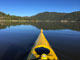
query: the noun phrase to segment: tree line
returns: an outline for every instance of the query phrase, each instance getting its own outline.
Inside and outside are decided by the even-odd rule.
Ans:
[[[12,15],[3,13],[4,12],[0,12],[0,20],[36,20],[40,21],[38,20],[43,21],[47,20],[52,21],[62,21],[60,20],[66,21],[64,20],[71,21],[80,21],[80,11],[76,11],[78,12],[67,13],[63,13],[53,12],[46,12],[40,13],[30,17],[24,17]]]

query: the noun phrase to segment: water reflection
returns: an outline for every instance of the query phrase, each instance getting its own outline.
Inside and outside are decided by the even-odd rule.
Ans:
[[[70,22],[66,23],[54,22],[33,22],[35,23],[31,22],[27,22],[23,23],[19,22],[1,22],[0,25],[0,29],[3,29],[7,27],[19,25],[32,25],[40,29],[43,28],[45,30],[56,30],[65,29],[69,29],[73,30],[80,31],[80,23],[77,22],[69,23]]]

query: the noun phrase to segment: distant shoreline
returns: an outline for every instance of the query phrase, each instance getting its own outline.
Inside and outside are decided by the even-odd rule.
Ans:
[[[74,22],[80,22],[80,21],[70,21],[64,20],[58,21],[46,20],[45,21],[39,20],[0,20],[0,22],[59,22],[63,23]]]

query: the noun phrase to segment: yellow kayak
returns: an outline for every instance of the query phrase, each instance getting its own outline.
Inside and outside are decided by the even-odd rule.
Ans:
[[[49,43],[45,37],[43,33],[43,32],[42,28],[41,31],[32,49],[31,52],[30,52],[28,57],[27,60],[34,60],[32,59],[42,60],[46,59],[47,60],[58,60],[58,58],[55,53],[51,47]]]

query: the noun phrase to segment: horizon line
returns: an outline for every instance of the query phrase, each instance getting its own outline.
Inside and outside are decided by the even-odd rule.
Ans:
[[[29,17],[34,16],[40,13],[50,12],[61,13],[68,13],[79,12],[80,10],[76,11],[68,12],[63,12],[51,11],[45,11],[34,14],[33,14],[29,16],[25,15],[20,17]],[[20,16],[18,15],[14,14],[16,15],[8,13],[1,11],[0,12],[11,15],[12,16]]]

